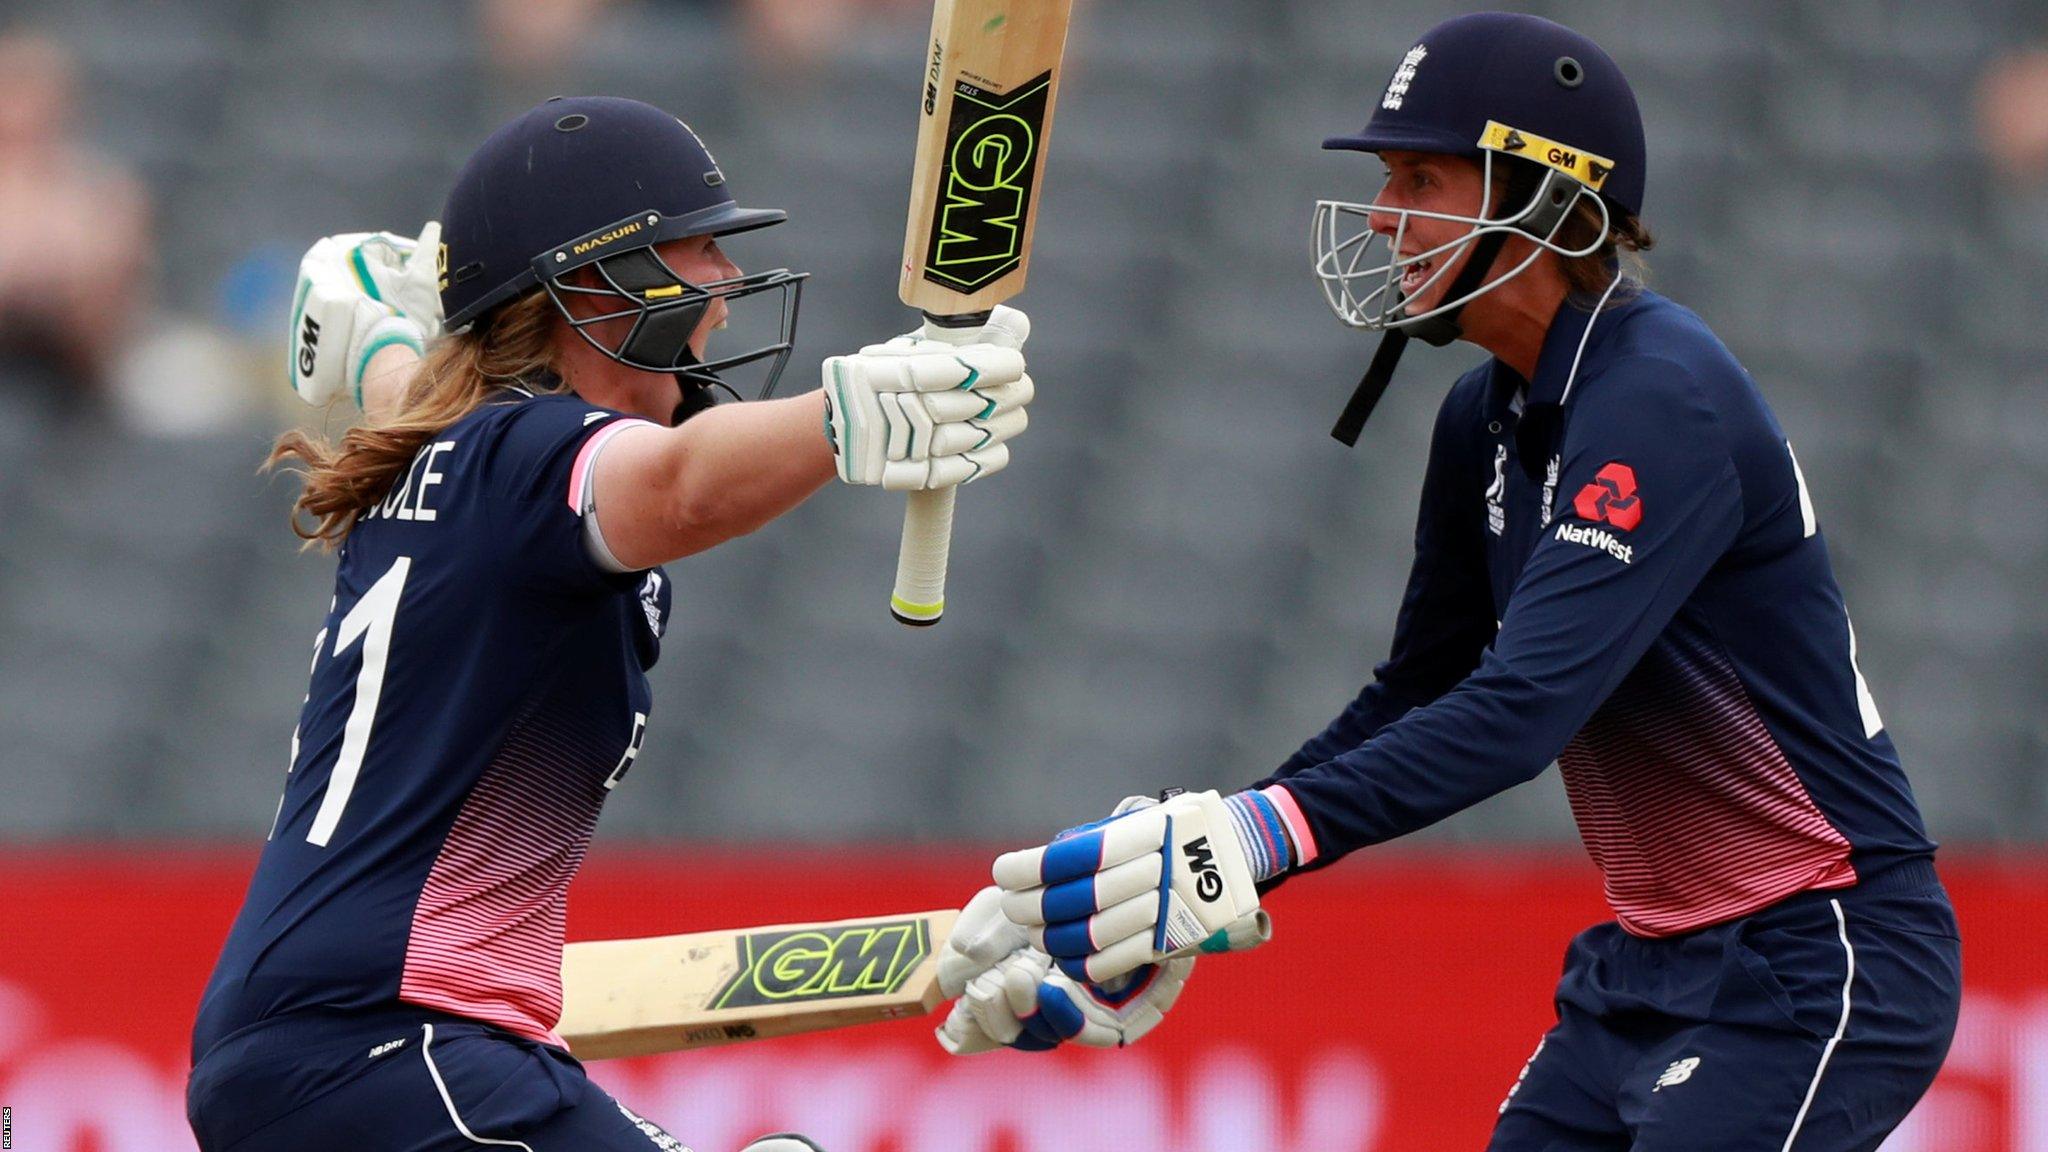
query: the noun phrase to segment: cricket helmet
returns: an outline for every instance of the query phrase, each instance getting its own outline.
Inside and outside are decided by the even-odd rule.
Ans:
[[[570,325],[600,352],[630,367],[677,374],[687,399],[711,386],[729,391],[718,370],[770,359],[763,397],[771,391],[791,350],[804,274],[778,269],[706,283],[692,283],[675,273],[654,248],[663,242],[695,235],[727,236],[783,222],[783,210],[740,207],[715,160],[692,129],[673,115],[640,101],[609,97],[555,97],[495,131],[463,165],[444,208],[439,287],[448,331],[460,331],[532,288],[543,287]],[[735,301],[780,292],[779,338],[742,352],[700,362],[688,343],[713,300]],[[631,322],[615,343],[606,343],[595,326],[624,319]],[[571,299],[587,305],[572,311]]]
[[[1645,187],[1646,149],[1643,123],[1633,91],[1617,64],[1593,40],[1554,22],[1531,15],[1490,12],[1455,17],[1430,29],[1405,53],[1362,131],[1324,140],[1326,150],[1413,151],[1477,158],[1483,166],[1485,196],[1475,216],[1393,209],[1337,200],[1318,201],[1314,224],[1316,276],[1332,308],[1346,325],[1370,329],[1405,329],[1435,345],[1457,338],[1456,316],[1463,305],[1525,271],[1546,250],[1571,258],[1599,251],[1615,213],[1640,215]],[[1426,312],[1408,314],[1399,284],[1408,270],[1427,263],[1431,273],[1410,295],[1419,295],[1456,264],[1459,251],[1477,242],[1464,274]],[[1465,235],[1425,251],[1402,254],[1408,223],[1418,217],[1465,223]],[[1602,224],[1598,235],[1577,248],[1560,241],[1561,226],[1583,200],[1596,205]],[[1513,232],[1533,240],[1537,246],[1524,261],[1484,282],[1503,239]],[[1394,218],[1392,235],[1375,235],[1367,214]],[[1505,193],[1493,204],[1498,165],[1505,165]]]

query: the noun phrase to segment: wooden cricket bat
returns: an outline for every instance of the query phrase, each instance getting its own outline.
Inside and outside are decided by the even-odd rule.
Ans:
[[[563,951],[564,1012],[557,1029],[580,1059],[601,1059],[676,1051],[924,1015],[940,1004],[936,954],[949,936],[957,911],[942,910],[819,923],[779,925],[647,938],[571,943]]]
[[[990,310],[1022,289],[1028,272],[1040,183],[1073,0],[936,0],[924,84],[899,291],[901,301],[922,311],[931,338],[985,324]],[[891,609],[897,619],[911,625],[930,625],[942,618],[955,489],[911,493],[906,514]]]

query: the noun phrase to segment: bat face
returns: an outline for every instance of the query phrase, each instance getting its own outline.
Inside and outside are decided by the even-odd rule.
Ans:
[[[897,993],[934,949],[927,921],[914,917],[890,921],[870,921],[843,925],[747,932],[737,937],[738,971],[713,995],[710,1006],[718,1010],[820,1002]]]
[[[1022,289],[1027,274],[1037,198],[1072,0],[937,0],[929,52],[899,294],[903,302],[938,317],[983,312]]]
[[[785,925],[648,938],[574,943],[563,949],[564,1009],[558,1030],[579,1058],[594,1059],[651,1054],[920,1015],[939,1004],[936,952],[950,932],[956,913],[948,910],[813,924]]]

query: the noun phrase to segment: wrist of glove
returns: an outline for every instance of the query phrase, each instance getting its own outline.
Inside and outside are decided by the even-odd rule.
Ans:
[[[1231,950],[1231,926],[1259,912],[1257,885],[1292,864],[1285,830],[1270,801],[1254,791],[1225,798],[1212,792],[1172,794],[1153,805],[1125,804],[1109,819],[1069,830],[1048,845],[1000,856],[993,867],[1004,917],[1024,927],[1057,968],[1075,981],[1100,984],[1165,960],[1203,950]]]
[[[436,268],[440,225],[429,221],[418,240],[389,233],[351,233],[321,238],[302,257],[288,336],[288,367],[293,388],[308,404],[325,405],[345,395],[361,406],[363,378],[378,351],[402,345],[423,356],[426,343],[441,333],[441,317]]]
[[[858,354],[826,358],[822,368],[826,436],[832,446],[840,479],[848,484],[878,486],[891,490],[939,489],[969,482],[1000,471],[1009,461],[1008,441],[1024,430],[1034,385],[1025,371],[1021,348],[1030,331],[1028,317],[1016,309],[998,305],[984,326],[952,330],[927,322],[920,331],[862,349]]]

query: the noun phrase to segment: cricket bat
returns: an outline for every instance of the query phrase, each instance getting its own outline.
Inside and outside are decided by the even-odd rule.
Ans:
[[[1040,183],[1073,0],[935,0],[899,287],[901,301],[923,312],[927,337],[944,340],[947,331],[980,327],[993,307],[1022,290],[1028,272]],[[941,618],[956,490],[912,492],[906,512],[891,610],[899,622],[930,626]]]
[[[818,923],[779,925],[647,938],[571,943],[563,951],[564,1010],[557,1030],[580,1059],[602,1059],[683,1050],[924,1015],[941,1003],[936,957],[949,935],[958,912],[942,910]]]

